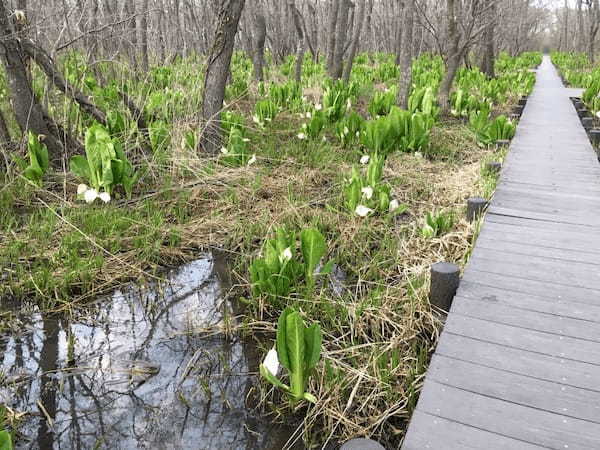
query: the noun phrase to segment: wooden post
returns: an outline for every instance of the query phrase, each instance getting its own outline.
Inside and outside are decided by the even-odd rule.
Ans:
[[[486,199],[479,197],[474,197],[467,200],[467,219],[469,222],[473,222],[481,216],[488,205],[488,201]]]
[[[460,283],[460,270],[458,266],[454,264],[445,262],[440,262],[432,265],[431,269],[430,304],[446,312],[449,312],[452,302]]]
[[[370,439],[359,438],[357,439],[353,439],[345,443],[339,450],[385,450],[385,448],[378,443]]]
[[[589,132],[590,139],[593,145],[597,147],[598,146],[600,145],[600,129],[591,129]]]
[[[496,161],[491,161],[493,162],[488,162],[486,166],[487,171],[493,173],[498,173],[501,171],[502,165],[501,163]]]
[[[593,127],[593,118],[591,117],[583,117],[581,120],[583,126],[586,131],[588,131],[592,129]]]

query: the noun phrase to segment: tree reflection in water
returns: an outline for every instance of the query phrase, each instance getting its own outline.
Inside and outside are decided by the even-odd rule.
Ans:
[[[286,432],[270,427],[248,410],[245,405],[248,389],[256,380],[249,372],[256,370],[257,364],[248,345],[238,340],[227,340],[217,333],[210,337],[197,331],[223,326],[226,306],[214,259],[209,257],[184,266],[171,274],[167,282],[144,288],[131,286],[88,307],[74,318],[20,310],[17,314],[20,331],[0,337],[0,349],[4,351],[0,366],[11,382],[8,386],[0,387],[0,402],[4,397],[15,409],[33,413],[21,429],[27,439],[19,444],[24,448],[55,449],[89,449],[94,448],[127,449],[224,449],[281,448],[289,436]]]

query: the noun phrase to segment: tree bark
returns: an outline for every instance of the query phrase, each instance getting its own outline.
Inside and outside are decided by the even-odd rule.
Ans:
[[[358,13],[356,22],[357,24],[354,36],[352,39],[347,62],[344,68],[344,73],[343,78],[345,82],[349,82],[353,65],[353,62],[357,52],[360,38],[364,31],[367,15],[370,15],[373,7],[373,0],[364,0]]]
[[[0,44],[3,49],[2,58],[8,81],[12,102],[13,109],[19,126],[24,133],[30,130],[37,135],[45,135],[45,143],[54,160],[59,159],[65,152],[65,148],[59,134],[55,134],[56,130],[55,124],[46,122],[49,117],[35,96],[27,74],[27,68],[25,62],[27,58],[24,54],[13,25],[10,18],[12,14],[7,5],[7,0],[0,0],[0,32],[3,38]]]
[[[488,0],[488,5],[489,9],[487,15],[488,24],[483,34],[483,51],[481,67],[482,72],[490,78],[494,78],[495,76],[494,64],[495,60],[495,47],[494,42],[495,38],[496,12],[496,0]]]
[[[304,31],[302,23],[303,22],[302,17],[300,12],[297,8],[295,4],[295,0],[288,0],[288,5],[292,13],[294,24],[298,38],[296,55],[295,74],[295,78],[296,82],[300,83],[301,81],[304,56],[306,49],[306,40]]]
[[[345,49],[348,23],[349,13],[352,4],[350,0],[340,0],[336,32],[334,56],[332,63],[331,73],[330,74],[333,79],[341,79],[343,72],[343,64],[344,60],[343,58]]]
[[[345,0],[331,0],[330,9],[329,24],[328,29],[329,37],[328,35],[327,56],[327,68],[330,74],[332,71],[333,63],[335,55],[336,40],[336,27],[338,19],[340,7],[340,2]]]
[[[202,117],[206,123],[204,132],[201,141],[202,148],[209,154],[215,154],[219,152],[221,145],[220,113],[223,107],[224,96],[238,25],[244,5],[245,0],[224,0],[218,8],[217,15],[217,24],[213,46],[207,59],[202,112]]]
[[[146,73],[149,69],[149,56],[148,33],[148,26],[149,4],[149,0],[144,0],[142,8],[143,8],[140,25],[141,29],[141,39],[142,61],[142,68]]]
[[[257,81],[264,81],[264,57],[266,34],[266,20],[262,6],[257,1],[254,17],[254,28],[255,40],[253,53],[254,79]]]
[[[400,107],[404,109],[408,109],[408,103],[412,81],[413,40],[414,19],[415,9],[415,0],[406,0],[405,5],[403,30],[403,44],[400,61],[400,70],[401,72],[397,102]]]
[[[459,67],[462,55],[459,44],[460,38],[457,21],[455,0],[446,0],[447,28],[447,38],[449,42],[449,49],[446,62],[446,74],[441,85],[439,99],[441,108],[443,113],[448,113],[450,109],[450,92],[454,78]]]

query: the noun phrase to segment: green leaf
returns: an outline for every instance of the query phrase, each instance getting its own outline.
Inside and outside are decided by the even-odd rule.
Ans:
[[[302,231],[300,236],[301,244],[301,249],[304,260],[306,276],[309,280],[312,278],[316,268],[327,249],[326,243],[325,239],[319,231],[315,229],[307,229]]]
[[[279,361],[280,365],[285,368],[289,371],[291,371],[291,364],[289,358],[287,343],[287,319],[290,314],[294,313],[294,310],[288,306],[281,314],[278,320],[278,323],[276,337],[276,348]]]
[[[11,436],[9,432],[5,430],[4,431],[0,431],[0,450],[12,450],[13,448]]]
[[[287,392],[289,392],[290,388],[279,380],[279,379],[269,372],[269,371],[263,364],[259,364],[259,371],[260,373],[265,379],[276,387],[280,388]],[[2,447],[0,447],[0,450],[2,450]]]
[[[318,324],[315,323],[305,330],[304,334],[306,350],[305,363],[306,361],[306,369],[310,370],[314,368],[318,362],[320,358],[322,341],[322,335],[320,327]]]
[[[304,323],[298,312],[295,311],[286,316],[286,343],[290,367],[291,391],[294,399],[298,400],[303,396],[305,385],[305,377],[304,364],[305,358]]]

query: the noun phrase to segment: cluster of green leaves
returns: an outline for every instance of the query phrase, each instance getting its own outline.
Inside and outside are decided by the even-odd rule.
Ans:
[[[264,364],[260,364],[260,373],[268,381],[288,394],[293,404],[304,399],[315,404],[317,399],[306,391],[309,377],[313,375],[316,366],[320,359],[322,342],[322,333],[319,325],[315,323],[309,327],[306,327],[302,318],[298,312],[291,308],[286,308],[281,314],[278,320],[276,336],[276,351],[278,363],[286,369],[289,375],[290,384],[289,386],[280,381],[274,373]]]
[[[29,131],[27,144],[29,163],[15,154],[14,158],[20,169],[23,170],[23,176],[37,186],[41,188],[43,178],[49,167],[49,156],[47,148],[43,143],[40,137]]]
[[[263,127],[274,119],[278,113],[279,109],[277,105],[273,101],[269,99],[265,99],[260,101],[256,103],[255,108],[255,113],[253,117],[253,122],[262,127]]]
[[[455,222],[455,218],[453,212],[444,212],[434,213],[428,212],[424,220],[424,224],[420,231],[422,236],[429,239],[441,236],[451,230]]]
[[[583,53],[569,52],[552,52],[551,57],[553,64],[557,66],[567,84],[571,86],[578,87],[586,89],[593,83],[595,70],[594,70],[587,54]]]
[[[95,124],[88,129],[85,136],[85,156],[79,155],[74,156],[70,162],[71,171],[76,175],[84,180],[99,193],[101,189],[110,194],[116,186],[122,186],[127,196],[131,196],[133,185],[137,182],[139,175],[128,160],[123,150],[122,145],[117,139],[112,138],[108,130],[100,124]]]
[[[336,135],[344,147],[347,148],[357,143],[360,138],[360,135],[364,125],[365,120],[360,115],[355,112],[351,112],[336,124]]]
[[[488,106],[477,111],[472,111],[469,118],[469,125],[472,131],[476,134],[479,144],[484,145],[490,145],[495,143],[500,140],[509,140],[514,137],[516,130],[516,125],[508,119],[504,115],[500,115],[493,119],[490,119],[490,110]]]
[[[304,114],[304,116],[308,121],[302,124],[302,129],[298,136],[299,138],[304,139],[315,139],[319,137],[327,125],[328,121],[325,113],[322,108],[318,109],[314,107],[312,110]]]
[[[289,110],[297,108],[302,102],[302,88],[300,84],[293,80],[280,84],[274,83],[269,86],[269,99],[281,109],[287,109]]]
[[[252,161],[252,156],[249,152],[248,145],[249,139],[245,137],[244,128],[238,127],[232,127],[230,130],[227,146],[223,148],[221,152],[223,156],[222,156],[221,161],[226,165],[235,167],[249,165]]]
[[[13,437],[11,433],[6,429],[7,425],[6,414],[6,409],[0,404],[0,450],[13,450]]]
[[[299,293],[304,289],[309,292],[315,287],[315,276],[328,274],[332,266],[332,262],[323,265],[318,274],[314,273],[327,251],[327,245],[324,237],[318,230],[313,228],[302,230],[299,235],[300,243],[298,247],[298,234],[281,228],[276,231],[275,238],[266,240],[263,246],[262,257],[254,260],[250,267],[250,274],[253,297],[266,296],[270,302],[276,305],[285,304],[288,297],[293,293]]]
[[[392,108],[396,103],[397,93],[397,89],[394,85],[394,87],[387,89],[384,91],[376,92],[368,108],[369,113],[372,118],[376,118],[380,116],[384,116],[389,114]]]
[[[358,91],[358,84],[354,82],[346,83],[341,80],[331,81],[333,80],[327,80],[325,84],[325,91],[323,95],[322,106],[325,113],[330,123],[338,122],[350,109],[352,101],[356,98]]]
[[[402,110],[394,106],[389,115],[365,122],[361,136],[361,143],[372,152],[383,155],[387,155],[395,150],[399,150],[405,152],[411,152],[418,151],[427,146],[429,142],[430,132],[434,124],[434,120],[432,116],[428,116],[422,113],[412,113],[409,111]]]
[[[363,171],[355,166],[352,170],[350,178],[347,182],[344,191],[344,202],[347,209],[351,212],[362,216],[376,213],[384,215],[393,214],[397,214],[405,212],[407,208],[405,205],[400,206],[397,201],[393,200],[391,196],[391,187],[386,183],[382,181],[384,167],[386,158],[378,153],[375,153],[370,156],[366,170]]]

